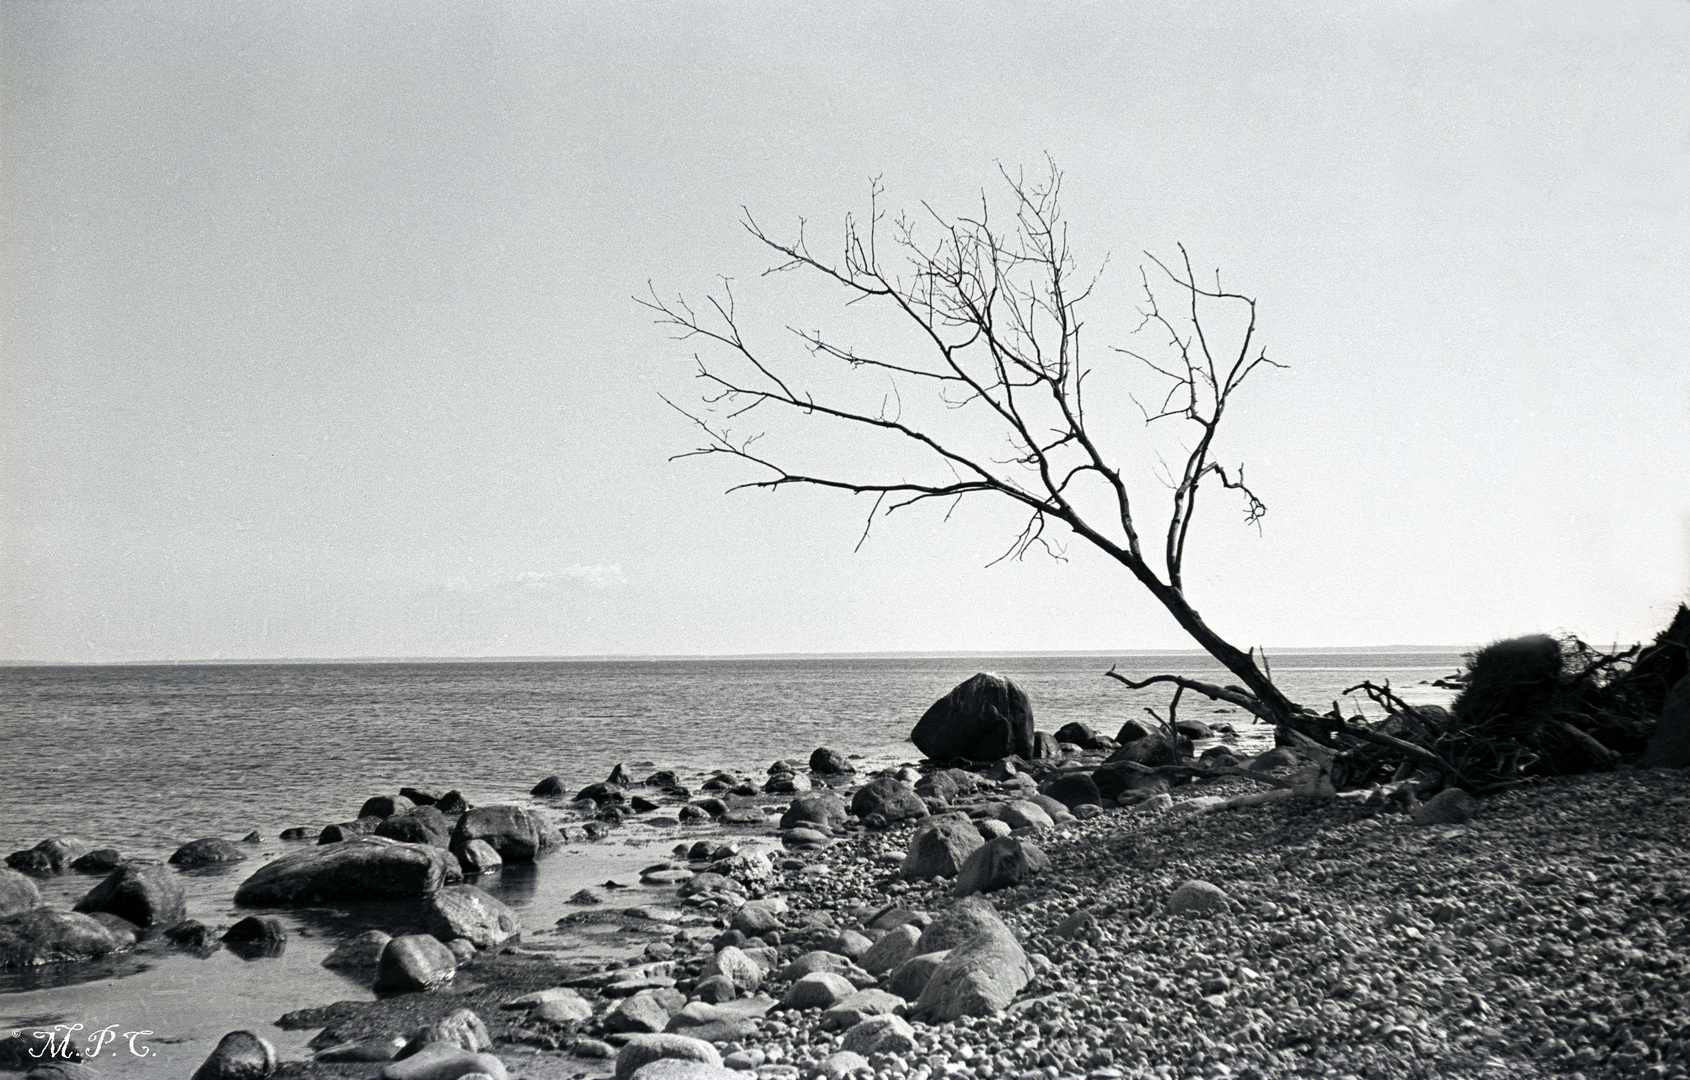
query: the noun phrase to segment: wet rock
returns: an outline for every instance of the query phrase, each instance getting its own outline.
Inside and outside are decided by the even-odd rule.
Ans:
[[[435,805],[441,800],[429,790],[406,786],[399,789],[399,794],[404,797],[410,799],[413,804],[417,806]],[[444,813],[448,808],[442,807]]]
[[[59,874],[65,872],[75,860],[88,850],[88,845],[77,837],[58,837],[41,841],[35,847],[8,855],[6,861],[8,866],[21,872],[39,875]]]
[[[900,868],[900,875],[904,880],[915,881],[957,876],[966,860],[985,843],[973,822],[962,814],[948,814],[933,818],[916,829]]]
[[[1062,757],[1062,752],[1058,741],[1050,734],[1043,732],[1035,732],[1033,747],[1032,760],[1050,760]]]
[[[486,840],[475,839],[468,842],[455,853],[465,875],[476,875],[494,872],[502,869],[503,861],[499,854]]]
[[[604,903],[607,897],[603,889],[597,887],[589,886],[579,890],[570,897],[569,902],[578,905],[598,905]]]
[[[237,954],[245,956],[276,956],[282,953],[288,941],[288,933],[286,927],[280,919],[274,916],[250,916],[237,921],[222,937],[223,944]]]
[[[708,1042],[682,1035],[665,1033],[637,1035],[632,1036],[617,1054],[614,1075],[617,1080],[630,1080],[637,1070],[655,1061],[670,1059],[686,1062],[696,1062],[719,1067],[722,1063],[718,1051]]]
[[[508,1080],[508,1073],[500,1059],[489,1053],[476,1053],[445,1043],[433,1043],[409,1057],[386,1065],[380,1073],[381,1080],[455,1080],[480,1074],[499,1080]]]
[[[1120,747],[1105,760],[1104,766],[1121,762],[1131,762],[1151,767],[1177,764],[1191,756],[1192,747],[1188,738],[1180,735],[1177,745],[1161,732],[1148,734]],[[1098,780],[1100,789],[1104,785]]]
[[[447,886],[434,893],[427,901],[421,917],[422,930],[444,941],[456,938],[466,939],[481,949],[492,948],[520,935],[522,930],[520,918],[513,910],[486,892],[472,885]]]
[[[530,795],[541,797],[552,797],[563,796],[568,792],[564,782],[560,776],[553,775],[547,777],[536,784],[531,790]]]
[[[845,804],[838,795],[830,791],[820,790],[799,795],[794,798],[779,820],[779,827],[783,830],[808,825],[830,833],[842,826],[847,816]]]
[[[834,750],[825,747],[814,750],[809,759],[808,766],[812,772],[823,775],[835,775],[855,772],[855,768],[844,755]]]
[[[998,674],[979,673],[960,684],[926,710],[911,733],[911,739],[928,759],[943,762],[958,758],[989,762],[1013,753],[1031,759],[1034,748],[1034,722],[1031,706],[1024,692],[1010,680]]]
[[[221,945],[212,928],[197,920],[187,919],[163,931],[164,937],[172,943],[180,947],[192,950],[204,950],[209,949],[213,951]]]
[[[955,887],[955,895],[966,898],[976,893],[990,892],[1016,885],[1051,867],[1049,857],[1033,843],[1012,836],[993,839],[985,843],[971,855],[962,868]]]
[[[185,918],[185,895],[182,885],[174,873],[159,864],[129,864],[118,868],[86,894],[74,907],[79,912],[105,911],[119,916],[142,928],[171,926]]]
[[[1100,805],[1102,796],[1098,787],[1090,774],[1082,771],[1071,771],[1060,774],[1042,785],[1040,792],[1071,810],[1080,805]]]
[[[318,1051],[313,1060],[326,1063],[385,1063],[393,1060],[406,1044],[404,1037],[378,1037],[355,1042],[344,1043]]]
[[[345,822],[325,826],[318,836],[318,845],[339,843],[360,837],[371,836],[380,825],[383,819],[375,816],[368,816]]]
[[[1055,737],[1059,743],[1068,743],[1085,750],[1096,750],[1102,748],[1102,742],[1100,736],[1086,724],[1079,722],[1070,722],[1057,730]]]
[[[462,879],[457,862],[448,852],[430,846],[400,843],[377,837],[364,837],[335,844],[319,846],[285,855],[260,868],[235,891],[235,903],[250,906],[284,906],[341,901],[403,899],[430,895],[448,883]]]
[[[1169,896],[1166,906],[1169,914],[1188,915],[1207,915],[1226,910],[1229,903],[1229,896],[1216,885],[1203,880],[1191,880],[1182,884]]]
[[[391,936],[380,930],[373,929],[364,932],[343,943],[333,950],[322,962],[322,966],[332,969],[363,971],[374,971],[378,966],[383,952],[391,940]]]
[[[118,849],[107,847],[92,850],[76,858],[70,865],[70,869],[80,872],[108,872],[122,864],[123,858]]]
[[[1447,788],[1414,810],[1412,817],[1415,824],[1423,826],[1461,824],[1471,820],[1478,808],[1478,801],[1465,791],[1455,788]]]
[[[439,809],[432,805],[417,807],[388,816],[374,829],[374,835],[401,842],[422,844],[440,848],[448,847],[453,824]]]
[[[225,1035],[211,1054],[192,1075],[191,1080],[264,1080],[275,1071],[277,1062],[274,1047],[266,1040],[249,1031],[234,1031]]]
[[[360,818],[373,817],[384,819],[413,809],[416,805],[410,799],[402,795],[379,795],[370,798],[363,804],[357,816]]]
[[[851,812],[864,819],[872,815],[878,815],[888,822],[927,817],[927,808],[921,799],[908,784],[890,777],[880,777],[858,789],[852,796]]]
[[[463,795],[457,790],[451,790],[442,795],[435,803],[436,807],[444,813],[450,814],[455,813],[462,813],[471,809],[470,805]]]
[[[107,912],[94,912],[88,914],[105,929],[112,940],[115,951],[122,951],[134,946],[138,942],[137,927],[126,920]]]
[[[188,867],[244,861],[248,856],[237,844],[219,837],[208,837],[184,844],[171,855],[168,861],[173,865]]]
[[[74,1063],[84,1060],[78,1043],[60,1039],[60,1033],[47,1028],[17,1030],[0,1041],[0,1070],[23,1072],[42,1062],[61,1062]]]
[[[540,856],[544,849],[557,840],[556,830],[541,812],[512,805],[495,805],[467,811],[458,821],[451,835],[450,846],[455,850],[475,839],[483,839],[494,848],[505,862],[531,862]]]
[[[802,976],[787,989],[781,1000],[781,1007],[792,1009],[817,1008],[828,1009],[855,992],[853,984],[841,975],[830,972],[816,972]]]
[[[809,791],[812,787],[810,779],[802,774],[786,773],[773,774],[763,787],[763,793],[768,794],[795,794]]]
[[[1175,725],[1175,729],[1179,735],[1191,740],[1206,739],[1212,737],[1213,733],[1210,727],[1201,720],[1178,720]]]
[[[451,980],[455,977],[457,967],[455,959],[449,949],[435,937],[425,934],[412,934],[395,937],[389,941],[380,956],[374,987],[378,992],[400,993],[427,990]]]
[[[289,842],[295,842],[307,840],[321,831],[308,827],[290,827],[283,830],[279,835],[279,839]]]
[[[18,871],[8,868],[0,870],[0,917],[17,914],[41,906],[42,900],[38,887],[29,877]]]

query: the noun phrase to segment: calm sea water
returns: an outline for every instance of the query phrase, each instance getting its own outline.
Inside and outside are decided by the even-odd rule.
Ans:
[[[346,820],[367,797],[409,784],[437,791],[458,788],[475,804],[524,796],[536,781],[555,772],[574,787],[603,778],[619,760],[698,773],[716,767],[761,772],[776,757],[804,757],[821,744],[879,762],[914,758],[907,734],[927,704],[978,669],[1007,673],[1029,692],[1041,731],[1078,719],[1108,734],[1147,704],[1164,705],[1166,690],[1135,693],[1102,676],[1113,662],[1131,677],[1169,670],[1222,679],[1225,674],[1204,655],[1076,656],[697,659],[638,661],[220,665],[0,668],[0,751],[9,783],[0,788],[0,842],[9,851],[61,833],[140,854],[166,853],[185,840]],[[1362,677],[1387,678],[1407,689],[1456,669],[1458,653],[1324,652],[1276,655],[1274,675],[1294,699],[1322,704]],[[1187,699],[1184,715],[1248,720],[1233,709]]]
[[[996,670],[1014,677],[1030,694],[1041,731],[1078,719],[1106,732],[1168,699],[1166,691],[1131,692],[1102,676],[1115,658],[1130,676],[1173,671],[1221,678],[1206,656],[934,657],[568,662],[0,668],[0,853],[66,834],[142,857],[162,858],[187,839],[261,832],[246,862],[182,873],[189,917],[222,928],[248,912],[232,906],[233,890],[256,866],[298,847],[278,840],[281,828],[345,820],[371,795],[410,785],[461,789],[473,803],[534,802],[526,792],[542,777],[556,772],[574,787],[601,778],[620,760],[637,776],[661,766],[694,776],[717,767],[760,776],[775,757],[804,757],[819,744],[862,756],[864,768],[915,758],[906,735],[928,703],[977,670]],[[104,1027],[145,1032],[143,1057],[110,1047],[91,1063],[112,1080],[158,1080],[190,1074],[227,1031],[247,1028],[274,1042],[283,1058],[305,1058],[312,1031],[283,1031],[273,1022],[287,1011],[341,999],[369,1000],[372,991],[359,976],[324,969],[320,962],[339,941],[368,927],[392,928],[385,905],[278,911],[291,936],[283,955],[246,961],[224,950],[202,958],[155,940],[111,960],[0,974],[0,1029],[82,1024],[82,1039]],[[616,894],[620,903],[673,903],[673,889],[639,886],[638,868],[719,827],[649,824],[636,819],[598,842],[575,841],[551,858],[482,877],[476,883],[519,912],[526,943],[575,955],[627,956],[640,946],[555,926],[576,889],[613,879],[631,887]],[[1294,699],[1320,704],[1362,678],[1389,678],[1414,701],[1446,701],[1449,693],[1418,684],[1455,670],[1456,653],[1330,653],[1277,655],[1274,676]],[[1233,710],[1193,701],[1181,715],[1236,722],[1243,751],[1267,745],[1272,736]],[[68,908],[99,879],[72,873],[40,881],[46,903]]]

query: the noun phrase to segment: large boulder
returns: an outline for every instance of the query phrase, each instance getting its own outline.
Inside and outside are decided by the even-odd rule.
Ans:
[[[423,917],[423,930],[442,940],[465,938],[481,949],[491,948],[521,934],[522,928],[520,919],[512,909],[481,889],[471,885],[458,885],[441,888],[426,901]]]
[[[631,1036],[617,1054],[614,1074],[615,1080],[631,1080],[636,1071],[653,1062],[666,1059],[674,1059],[685,1062],[695,1062],[718,1067],[722,1065],[720,1054],[713,1045],[700,1039],[676,1034],[642,1034]]]
[[[425,805],[388,816],[376,827],[374,835],[402,842],[422,844],[442,848],[448,847],[454,823],[433,805]]]
[[[192,1075],[191,1080],[264,1080],[275,1071],[277,1063],[276,1051],[268,1041],[249,1031],[235,1031],[225,1035],[211,1054]]]
[[[994,891],[1016,885],[1049,868],[1050,860],[1042,850],[1030,842],[1012,836],[997,838],[985,843],[971,855],[961,869],[955,888],[956,895],[966,897],[977,893]]]
[[[854,767],[844,755],[837,751],[827,748],[816,748],[810,757],[808,765],[811,771],[821,775],[832,775],[855,772]]]
[[[485,840],[494,848],[505,862],[533,862],[556,838],[555,828],[541,812],[512,805],[493,805],[470,810],[459,819],[451,834],[450,847],[455,850],[475,839]]]
[[[127,864],[115,870],[85,895],[75,906],[76,911],[85,913],[106,912],[119,916],[139,927],[170,927],[186,918],[184,890],[176,875],[164,866],[156,864]]]
[[[120,947],[105,927],[88,915],[39,907],[0,920],[0,968],[34,967],[55,963],[93,959],[117,951]]]
[[[427,990],[453,979],[456,973],[456,961],[452,951],[431,934],[414,934],[395,937],[388,942],[380,957],[374,987],[377,992],[400,993]]]
[[[173,865],[189,867],[244,861],[248,856],[237,844],[220,837],[207,837],[184,844],[171,855],[168,861]]]
[[[969,897],[958,901],[932,921],[923,931],[915,950],[916,955],[948,950],[988,928],[1002,923],[991,902],[979,897]]]
[[[957,758],[990,762],[1012,754],[1031,760],[1034,755],[1034,717],[1027,695],[1007,677],[990,673],[979,673],[963,682],[929,707],[912,730],[911,741],[931,760],[945,762]]]
[[[999,804],[992,809],[991,817],[1004,822],[1013,830],[1025,828],[1046,829],[1053,827],[1055,823],[1049,812],[1042,806],[1035,802],[1027,799],[1014,799]]]
[[[1059,774],[1041,787],[1041,793],[1055,800],[1071,810],[1076,806],[1089,804],[1100,805],[1102,797],[1098,786],[1090,774],[1082,771],[1072,771]]]
[[[995,915],[974,935],[952,949],[931,975],[911,1011],[913,1016],[935,1022],[950,1022],[965,1016],[983,1016],[1001,1012],[1032,978],[1032,966],[1012,932]]]
[[[921,937],[921,927],[906,923],[893,928],[885,933],[860,959],[861,966],[873,975],[882,975],[895,969],[915,953],[916,944]]]
[[[1044,732],[1035,732],[1032,760],[1048,760],[1060,758],[1062,754],[1059,743],[1051,734]]]
[[[928,816],[927,807],[911,786],[893,777],[879,777],[858,789],[852,796],[851,811],[859,817],[865,818],[872,814],[879,814],[887,823]]]
[[[790,985],[781,1000],[781,1007],[789,1009],[804,1009],[811,1008],[828,1009],[856,992],[855,986],[842,975],[831,972],[815,972],[803,976]]]
[[[404,795],[380,795],[369,798],[360,809],[358,817],[375,817],[384,819],[393,815],[405,812],[414,808],[416,804]]]
[[[966,861],[984,842],[973,822],[964,815],[957,813],[936,817],[917,828],[900,869],[900,876],[906,880],[916,881],[957,875]]]
[[[912,1003],[919,998],[931,976],[949,955],[948,950],[912,955],[895,969],[883,982],[888,991]]]
[[[392,936],[378,929],[370,929],[338,945],[322,962],[322,966],[332,969],[373,972],[379,965],[381,956]]]
[[[285,924],[277,916],[250,916],[236,922],[222,937],[223,943],[236,954],[250,958],[280,955],[285,949],[288,939],[288,934]]]
[[[378,837],[363,837],[334,844],[317,846],[280,857],[258,870],[235,891],[236,904],[256,906],[310,905],[338,901],[406,899],[431,895],[445,885],[462,879],[456,859],[443,850],[424,845],[401,843]]]
[[[42,902],[38,887],[29,877],[17,871],[7,868],[0,868],[0,917],[12,915],[38,907]]]
[[[1690,765],[1690,676],[1685,676],[1674,685],[1668,694],[1659,719],[1644,756],[1644,765],[1651,767],[1683,768]]]
[[[918,795],[945,803],[954,802],[959,796],[973,793],[978,789],[980,781],[975,774],[961,769],[947,768],[934,771],[922,777],[915,785],[915,790]]]
[[[849,1029],[843,1037],[842,1049],[867,1057],[876,1053],[902,1056],[913,1054],[917,1048],[914,1030],[909,1023],[896,1015],[883,1014],[864,1019]]]
[[[825,789],[801,794],[794,798],[780,819],[779,828],[786,829],[802,826],[817,827],[824,831],[834,831],[844,824],[847,814],[846,806],[838,795]]]

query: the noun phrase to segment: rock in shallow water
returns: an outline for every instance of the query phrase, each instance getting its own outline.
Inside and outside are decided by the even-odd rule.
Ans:
[[[322,966],[332,969],[357,970],[374,970],[379,964],[381,956],[392,937],[383,931],[373,929],[364,932],[338,946],[322,962]]]
[[[40,907],[0,920],[0,967],[33,967],[53,963],[92,959],[117,951],[118,947],[101,923],[83,914]]]
[[[235,891],[236,904],[256,906],[283,906],[347,900],[400,899],[430,895],[448,883],[462,880],[456,859],[444,850],[422,845],[401,843],[371,836],[299,851],[279,858],[259,869]]]
[[[188,867],[245,861],[247,854],[234,842],[218,837],[206,837],[184,844],[171,855],[168,861],[173,865]]]
[[[222,941],[231,951],[244,956],[277,956],[283,952],[288,940],[287,929],[280,919],[274,916],[250,916],[235,923],[223,936]]]
[[[0,868],[0,917],[18,914],[41,905],[42,900],[38,888],[30,878],[18,871],[7,868]]]
[[[130,864],[118,868],[86,894],[74,907],[81,912],[105,911],[119,916],[142,928],[173,926],[185,918],[185,893],[176,875],[166,867],[156,864]]]
[[[435,937],[424,933],[394,937],[382,951],[373,988],[379,992],[403,993],[430,989],[453,979],[456,973],[456,960],[450,950]]]
[[[470,810],[459,819],[450,837],[450,845],[455,850],[475,839],[483,839],[494,848],[505,862],[530,862],[538,858],[545,848],[557,841],[557,834],[549,819],[541,812],[512,805],[495,805]]]
[[[276,1069],[276,1056],[274,1048],[268,1041],[248,1031],[237,1031],[226,1034],[208,1058],[193,1074],[191,1080],[264,1080]]]
[[[407,1058],[387,1064],[380,1073],[382,1080],[455,1080],[478,1073],[500,1080],[508,1080],[508,1073],[500,1059],[488,1053],[475,1053],[447,1043],[434,1043]]]
[[[990,673],[980,673],[963,682],[928,708],[913,729],[910,738],[928,759],[944,763],[960,757],[975,761],[993,761],[1014,753],[1030,760],[1034,754],[1034,722],[1032,709],[1025,693],[1008,678]]]
[[[468,884],[441,888],[426,903],[422,917],[422,930],[444,941],[456,938],[465,938],[481,949],[491,948],[521,934],[522,924],[516,913],[503,903],[479,888]]]

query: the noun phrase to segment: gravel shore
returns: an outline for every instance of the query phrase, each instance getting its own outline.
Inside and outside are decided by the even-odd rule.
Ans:
[[[868,1055],[866,1067],[887,1080],[1085,1076],[1098,1080],[1126,1077],[1690,1077],[1690,851],[1690,785],[1683,770],[1628,771],[1553,779],[1486,799],[1465,825],[1418,825],[1401,809],[1346,800],[1289,800],[1243,809],[1193,813],[1188,797],[1252,789],[1244,780],[1178,787],[1171,810],[1114,809],[1031,836],[1051,858],[1048,871],[987,896],[1024,945],[1036,974],[1004,1013],[941,1024],[912,1023],[913,1049]],[[396,1033],[466,1005],[481,1014],[511,1075],[538,1078],[604,1075],[624,1034],[607,1035],[603,1020],[621,991],[581,989],[598,1014],[585,1023],[552,1023],[498,1007],[523,992],[595,977],[547,956],[544,930],[513,951],[479,958],[454,989],[291,1016],[291,1026],[326,1026],[317,1044]],[[769,870],[748,874],[748,896],[781,898],[789,905],[767,951],[780,964],[819,947],[852,951],[844,930],[861,930],[889,906],[936,914],[953,904],[950,881],[900,882],[896,870],[916,826],[908,822],[880,830],[850,828],[825,849],[774,854]],[[640,913],[584,910],[580,920],[619,919],[637,957],[599,977],[693,987],[723,936],[734,908],[704,895]],[[788,1080],[842,1066],[842,1033],[820,1008],[769,1010],[770,998],[739,999],[747,1013],[715,1043],[730,1065],[770,1080]],[[1169,914],[1168,896],[1189,880],[1209,882],[1226,895],[1218,909],[1200,916]],[[285,1062],[277,1076],[375,1076],[381,1067]]]

